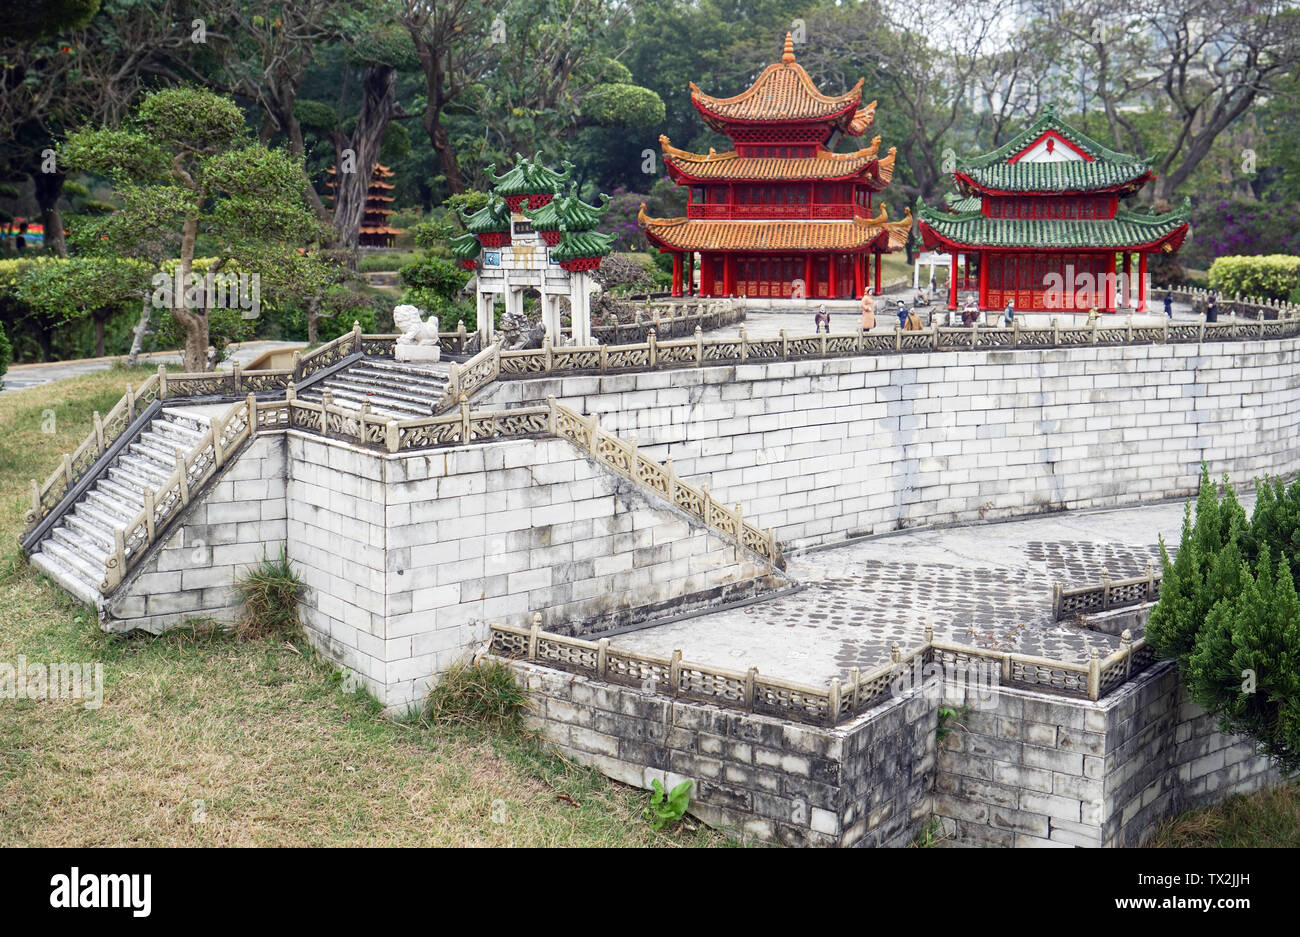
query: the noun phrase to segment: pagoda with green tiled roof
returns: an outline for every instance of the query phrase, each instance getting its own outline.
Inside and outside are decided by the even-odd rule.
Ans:
[[[945,198],[947,209],[919,208],[920,232],[926,248],[951,254],[954,272],[948,308],[957,308],[956,271],[961,254],[978,266],[980,307],[999,308],[1010,302],[1023,311],[1086,312],[1093,306],[1113,312],[1120,304],[1145,312],[1147,257],[1153,253],[1172,253],[1179,248],[1188,230],[1188,206],[1161,215],[1122,209],[1119,200],[1133,195],[1155,177],[1148,160],[1111,150],[1058,118],[1052,108],[1002,146],[981,156],[957,161],[953,174],[958,194]],[[1124,257],[1124,277],[1117,277],[1117,255]],[[1134,293],[1133,257],[1138,257],[1139,272]]]

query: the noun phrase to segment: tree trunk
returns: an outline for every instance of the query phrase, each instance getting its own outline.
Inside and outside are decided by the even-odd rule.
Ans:
[[[364,216],[366,197],[384,133],[397,111],[395,89],[396,70],[388,66],[368,66],[362,76],[363,98],[355,129],[348,143],[355,160],[354,172],[343,173],[342,151],[339,155],[333,223],[337,247],[348,253],[350,269],[355,269],[355,255],[359,241],[359,230]]]
[[[66,176],[61,172],[46,173],[42,172],[33,175],[36,200],[41,213],[44,230],[44,242],[46,250],[61,257],[67,257],[67,251],[61,214],[57,207],[58,202],[61,196]]]
[[[319,303],[317,297],[310,297],[307,302],[307,341],[309,346],[314,346],[318,342],[319,310]]]
[[[442,171],[448,191],[452,194],[463,194],[466,189],[456,155],[445,127],[440,123],[440,113],[430,108],[424,113],[423,120],[426,131],[435,150],[438,154]]]
[[[200,372],[208,370],[209,321],[205,309],[199,312],[186,307],[185,293],[193,267],[193,257],[198,228],[197,217],[186,218],[183,228],[181,248],[181,288],[179,295],[173,296],[172,314],[185,330],[184,370],[188,372]]]
[[[134,367],[137,363],[144,337],[147,331],[151,315],[151,293],[147,289],[143,291],[142,309],[140,318],[133,330],[132,341],[126,362],[129,367]]]

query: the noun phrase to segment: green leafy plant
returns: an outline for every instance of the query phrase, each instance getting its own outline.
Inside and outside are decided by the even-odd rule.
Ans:
[[[496,662],[482,664],[460,663],[448,670],[429,693],[425,714],[428,721],[436,723],[456,723],[489,726],[509,733],[520,731],[523,726],[523,716],[527,708],[527,695],[509,668]]]
[[[305,585],[289,561],[286,548],[282,546],[276,558],[266,556],[234,583],[234,591],[240,603],[240,610],[235,629],[238,636],[243,639],[292,634],[301,628],[298,612],[298,602]]]
[[[652,792],[649,806],[644,810],[644,815],[653,829],[660,830],[679,823],[686,813],[689,806],[692,782],[688,780],[678,784],[670,791],[666,791],[663,783],[657,778],[652,780]]]
[[[967,719],[972,709],[968,706],[963,706],[958,709],[949,707],[940,707],[938,711],[938,721],[936,731],[936,741],[941,741],[953,733],[955,727],[966,729],[961,720]]]

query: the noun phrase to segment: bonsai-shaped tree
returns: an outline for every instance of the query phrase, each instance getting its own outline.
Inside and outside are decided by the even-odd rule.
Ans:
[[[325,290],[334,278],[320,251],[308,250],[328,235],[303,200],[307,182],[301,160],[248,139],[242,112],[232,100],[200,89],[174,88],[146,95],[122,130],[92,129],[70,133],[59,153],[67,167],[98,173],[113,180],[121,207],[111,215],[89,221],[74,235],[86,251],[118,253],[152,262],[159,256],[179,256],[181,290],[171,290],[169,313],[185,331],[184,366],[188,372],[208,369],[210,294],[197,304],[190,289],[202,279],[194,275],[195,249],[200,237],[212,259],[206,270],[214,275],[228,268],[259,276],[263,288],[273,291],[278,285],[299,296]]]

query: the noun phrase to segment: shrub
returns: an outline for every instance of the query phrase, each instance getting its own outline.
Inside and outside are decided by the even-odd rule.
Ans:
[[[1252,737],[1285,773],[1300,769],[1300,604],[1294,581],[1300,559],[1300,481],[1286,489],[1279,479],[1256,481],[1257,501],[1249,522],[1229,486],[1222,498],[1204,468],[1194,517],[1189,503],[1177,556],[1171,563],[1162,540],[1164,572],[1160,599],[1151,612],[1146,634],[1159,656],[1177,660],[1191,699],[1218,718],[1224,732]]]
[[[430,722],[484,725],[511,732],[521,730],[523,717],[527,704],[527,693],[520,687],[511,670],[497,661],[479,664],[461,663],[452,667],[429,693],[425,715]]]
[[[1236,295],[1284,300],[1289,298],[1300,286],[1300,257],[1285,255],[1263,256],[1228,256],[1216,258],[1209,270],[1209,285],[1227,296]]]
[[[8,339],[4,330],[3,325],[0,325],[0,389],[3,389],[3,375],[7,373],[8,367],[12,359],[12,346]]]
[[[287,550],[282,544],[278,557],[273,558],[266,556],[256,565],[249,568],[242,578],[235,582],[234,591],[240,603],[239,616],[236,623],[236,634],[245,639],[292,634],[302,627],[298,615],[298,600],[305,586],[287,557]]]

